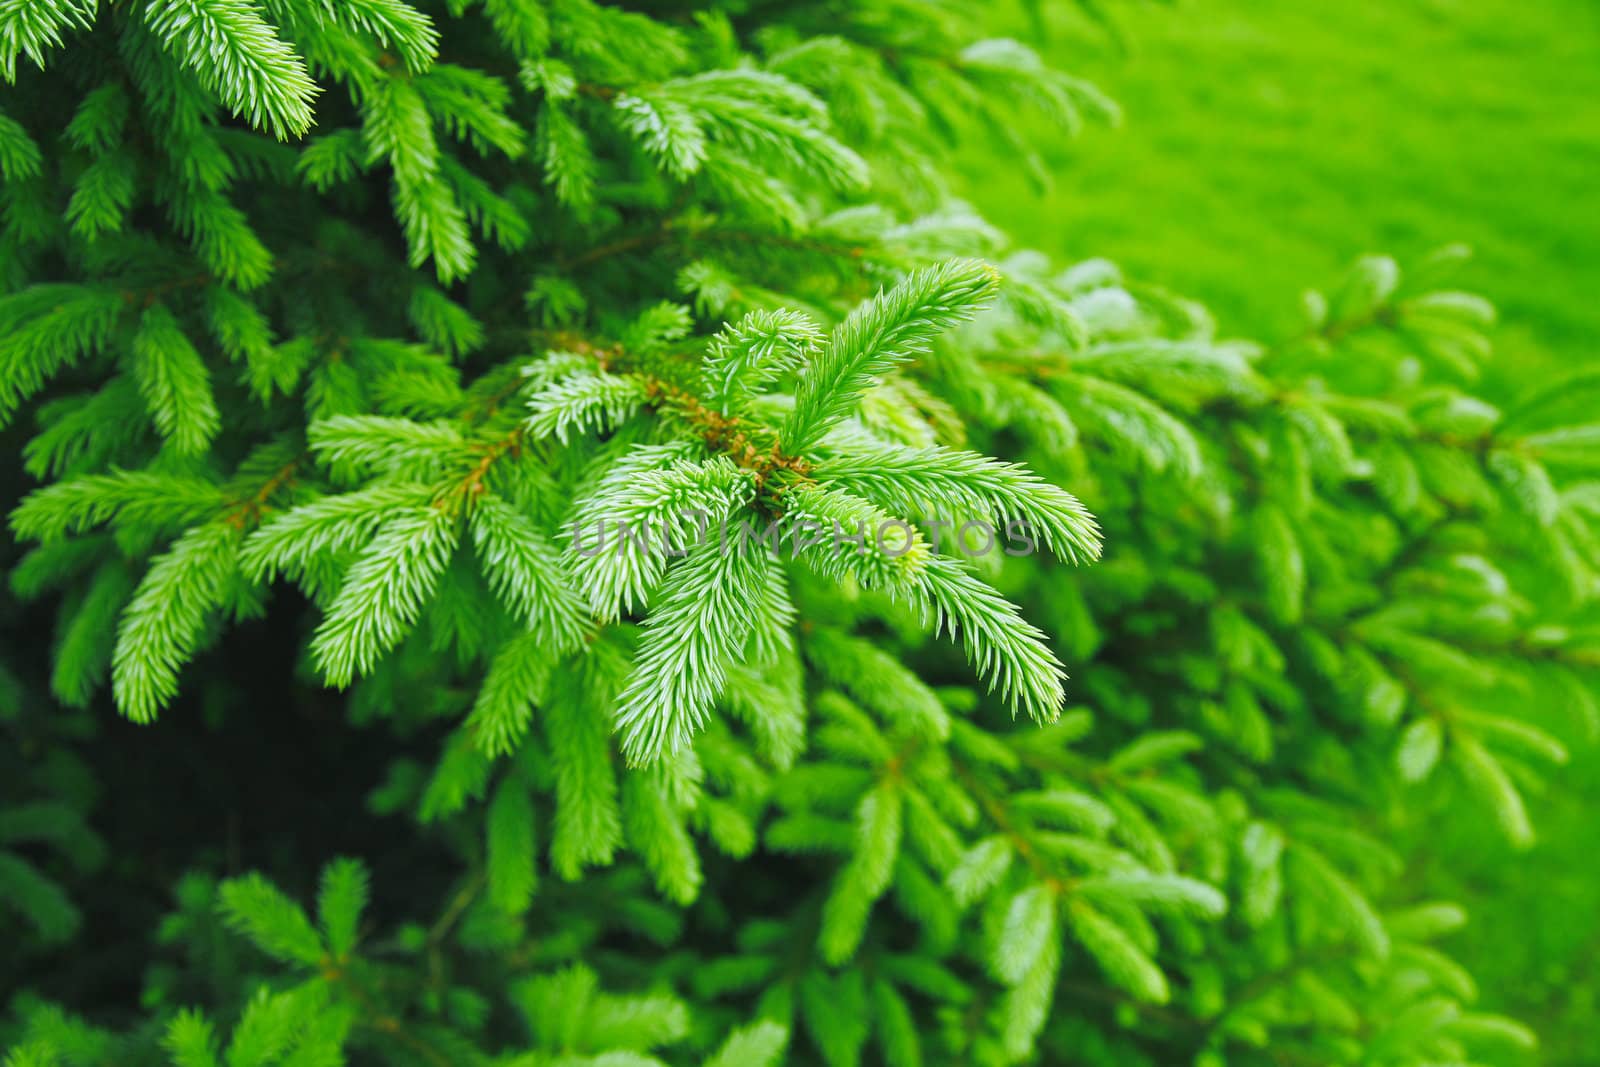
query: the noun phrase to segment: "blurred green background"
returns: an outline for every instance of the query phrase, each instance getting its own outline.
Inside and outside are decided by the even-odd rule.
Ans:
[[[1126,112],[1120,129],[1091,128],[1055,153],[1056,189],[1041,197],[1022,171],[976,175],[973,195],[996,221],[1069,257],[1107,256],[1136,274],[1200,297],[1237,333],[1270,338],[1294,329],[1300,289],[1328,281],[1358,253],[1380,250],[1411,258],[1443,243],[1462,241],[1478,252],[1467,283],[1493,296],[1504,314],[1502,376],[1600,360],[1600,5],[1593,0],[1185,0],[1169,3],[1098,0],[1118,30],[1110,35],[1061,5],[1050,5],[1043,47],[1057,63],[1103,87]],[[1019,22],[1015,32],[1038,41],[1038,31]]]
[[[1121,129],[1093,128],[1049,153],[1055,187],[1043,193],[1023,170],[996,172],[987,153],[971,171],[969,195],[991,219],[1065,260],[1109,257],[1134,276],[1198,297],[1216,312],[1226,333],[1271,341],[1297,333],[1300,291],[1328,283],[1358,254],[1383,250],[1405,261],[1445,243],[1465,242],[1478,253],[1462,284],[1490,296],[1503,313],[1491,390],[1507,399],[1529,384],[1600,362],[1600,4],[1593,0],[1187,0],[1178,4],[1100,0],[1114,31],[1074,14],[1068,5],[1047,5],[1042,28],[1019,15],[1010,32],[1041,45],[1057,64],[1100,85],[1126,112]],[[1455,945],[1481,983],[1484,1005],[1519,1016],[1541,1031],[1543,1064],[1593,1064],[1600,1021],[1600,746],[1580,743],[1558,786],[1532,805],[1542,840],[1532,852],[1508,860],[1488,827],[1436,840],[1412,874],[1420,888],[1470,902],[1475,920]]]

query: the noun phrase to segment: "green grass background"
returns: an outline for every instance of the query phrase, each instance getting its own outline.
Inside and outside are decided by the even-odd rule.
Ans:
[[[1045,34],[1019,20],[1011,32],[1041,44],[1054,63],[1095,82],[1124,107],[1124,125],[1049,145],[1055,188],[1042,194],[1022,170],[995,170],[992,153],[972,153],[969,194],[987,215],[1030,243],[1070,260],[1102,255],[1134,275],[1200,298],[1217,313],[1226,333],[1271,341],[1297,332],[1300,291],[1328,284],[1359,253],[1384,250],[1404,259],[1459,240],[1478,253],[1460,283],[1493,298],[1503,316],[1489,387],[1500,398],[1583,364],[1600,363],[1600,4],[1593,0],[1193,0],[1170,4],[1122,0],[1108,5],[1121,41],[1053,4]],[[1600,1021],[1600,753],[1590,746],[1532,806],[1542,842],[1526,856],[1508,857],[1489,830],[1452,832],[1413,875],[1426,889],[1471,902],[1474,923],[1452,944],[1482,984],[1484,1006],[1513,1013],[1541,1031],[1543,1064],[1593,1064]]]
[[[1070,13],[1053,10],[1043,46],[1055,63],[1104,87],[1126,112],[1120,129],[1095,128],[1052,149],[1056,189],[1041,197],[1021,171],[974,174],[973,195],[996,221],[1065,257],[1107,256],[1137,275],[1203,298],[1232,332],[1269,339],[1294,330],[1300,290],[1329,281],[1357,254],[1379,250],[1412,257],[1445,243],[1465,241],[1478,255],[1464,281],[1494,298],[1505,316],[1497,372],[1511,389],[1520,378],[1600,358],[1600,3],[1590,0],[1191,0],[1171,4],[1122,0],[1108,5],[1123,44]]]

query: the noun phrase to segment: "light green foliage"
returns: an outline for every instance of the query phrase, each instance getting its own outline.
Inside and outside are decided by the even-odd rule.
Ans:
[[[176,694],[178,670],[195,653],[212,612],[221,605],[235,572],[240,533],[223,521],[194,526],[152,563],[123,613],[112,658],[112,679],[116,699],[130,719],[147,722]]]
[[[203,84],[232,109],[248,118],[253,125],[264,126],[280,138],[303,135],[312,124],[312,103],[316,90],[302,59],[280,40],[255,6],[242,0],[179,0],[171,3],[150,3],[146,12],[151,30],[162,40],[163,46],[197,74]]]
[[[1479,395],[1495,313],[1448,280],[1457,249],[1417,263],[1365,256],[1276,344],[1233,340],[1202,307],[1095,262],[1059,265],[986,222],[946,187],[951,144],[988,144],[1012,171],[1043,165],[1019,114],[1067,131],[1117,115],[1100,93],[994,29],[984,6],[885,0],[684,10],[572,0],[212,0],[103,6],[0,3],[0,68],[17,87],[0,118],[0,405],[33,482],[7,512],[20,544],[5,621],[57,619],[0,668],[0,721],[26,756],[0,755],[0,892],[26,924],[16,965],[64,961],[48,990],[91,990],[72,1013],[23,994],[0,1027],[12,1065],[607,1067],[918,1064],[1508,1064],[1531,1042],[1447,952],[1469,911],[1418,887],[1410,844],[1440,811],[1494,825],[1506,847],[1533,844],[1541,791],[1595,724],[1600,527],[1592,375],[1497,406]],[[114,856],[148,824],[150,864],[110,864],[87,811],[116,804]],[[130,1019],[97,969],[142,978],[147,1022],[103,1030],[85,1019]],[[163,920],[149,902],[187,867]]]
[[[220,427],[220,418],[201,357],[168,310],[161,305],[154,305],[143,313],[138,330],[133,339],[133,374],[159,432],[177,453],[190,455],[203,453]]]
[[[783,373],[809,361],[823,339],[815,323],[802,313],[790,311],[754,311],[727,327],[711,340],[707,349],[703,373],[707,403],[726,415],[734,414]]]
[[[755,596],[759,573],[752,559],[734,552],[720,552],[715,544],[695,547],[662,581],[656,604],[646,622],[631,679],[620,697],[616,715],[624,753],[631,762],[649,762],[664,752],[677,752],[699,731],[709,707],[724,684],[728,665],[735,660],[749,633],[744,611]]]
[[[837,327],[827,343],[806,366],[796,390],[793,411],[780,432],[780,442],[793,453],[810,448],[830,426],[846,414],[873,379],[924,351],[937,333],[971,314],[995,289],[998,278],[992,267],[960,261],[915,273],[893,289],[855,310]]]
[[[377,657],[392,647],[416,620],[440,576],[455,545],[454,517],[433,506],[418,506],[386,517],[373,539],[348,570],[311,647],[321,669],[334,684],[347,685],[357,673],[371,668]]]
[[[24,55],[37,65],[44,67],[46,50],[61,45],[64,31],[85,28],[92,22],[98,5],[94,0],[65,0],[61,2],[27,3],[22,0],[14,0],[0,7],[0,71],[8,82],[15,81],[17,59]]]
[[[526,910],[530,905],[537,881],[534,812],[525,785],[511,776],[500,783],[486,813],[486,854],[488,898],[497,908],[515,914]]]
[[[102,349],[125,308],[117,292],[75,285],[44,285],[6,294],[0,301],[0,324],[4,329],[4,339],[0,341],[0,422],[9,422],[17,407],[62,369]]]
[[[246,936],[263,951],[277,959],[306,966],[314,966],[320,961],[323,951],[322,940],[302,909],[259,875],[251,875],[224,883],[219,889],[219,906],[230,925]]]
[[[336,959],[348,958],[359,938],[361,920],[369,895],[369,876],[359,861],[343,859],[331,862],[323,871],[318,902],[318,913],[323,935],[331,952]]]

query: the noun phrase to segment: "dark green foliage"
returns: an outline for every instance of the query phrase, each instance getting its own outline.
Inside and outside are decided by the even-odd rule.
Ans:
[[[385,1064],[604,1067],[802,1063],[1426,1064],[1506,1061],[1533,1038],[1515,1022],[1474,1008],[1474,981],[1436,943],[1467,918],[1405,877],[1420,819],[1446,804],[1522,848],[1536,835],[1528,799],[1595,720],[1600,447],[1590,378],[1501,412],[1473,393],[1494,312],[1447,282],[1456,249],[1410,269],[1369,256],[1329,295],[1308,295],[1304,334],[1271,347],[1225,339],[1204,310],[1095,261],[1064,267],[1020,248],[947,194],[938,160],[981,129],[1028,162],[1009,115],[1027,105],[1068,131],[1112,107],[1016,41],[986,39],[970,6],[903,2],[633,12],[584,0],[263,0],[121,5],[0,2],[4,287],[0,291],[0,410],[24,458],[6,619],[23,651],[0,672],[0,709],[17,751],[0,812],[0,886],[19,917],[7,1067]]]

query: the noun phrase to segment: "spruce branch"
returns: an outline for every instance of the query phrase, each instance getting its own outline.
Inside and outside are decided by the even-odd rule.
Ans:
[[[874,378],[925,351],[935,336],[966,318],[996,290],[999,275],[990,266],[968,261],[956,261],[919,271],[851,313],[832,334],[827,345],[807,364],[796,393],[794,408],[778,435],[787,453],[806,453],[834,423],[845,416]]]
[[[618,425],[636,411],[646,399],[645,385],[636,378],[596,371],[571,374],[550,385],[529,401],[528,432],[534,440],[552,435],[565,444],[572,430],[586,431],[601,430]]]
[[[566,561],[592,611],[601,619],[611,620],[641,604],[664,571],[670,557],[699,542],[716,547],[722,538],[703,538],[705,531],[720,530],[751,495],[751,477],[723,457],[697,462],[683,457],[687,450],[671,446],[634,449],[608,469],[592,491],[580,498],[563,533],[568,539]]]
[[[0,110],[0,176],[8,182],[18,182],[38,175],[42,165],[42,157],[37,146],[22,125]]]
[[[348,493],[331,494],[291,509],[255,529],[244,543],[240,562],[244,572],[256,581],[267,582],[281,574],[298,580],[317,557],[346,553],[366,544],[389,517],[398,511],[426,506],[432,499],[432,488],[419,483],[381,484]]]
[[[318,91],[301,58],[280,39],[254,6],[244,0],[168,0],[147,4],[144,14],[148,24],[167,50],[193,69],[204,84],[231,108],[259,127],[264,126],[280,139],[302,136],[313,123],[312,102]]]
[[[423,71],[431,65],[437,53],[439,42],[439,30],[428,16],[403,0],[317,0],[316,9],[327,18],[373,36],[379,43],[400,53],[408,68],[414,72]],[[270,0],[269,8],[276,13],[296,5],[290,0]]]
[[[50,542],[107,522],[146,529],[166,529],[181,527],[204,518],[224,504],[222,488],[205,479],[148,471],[122,472],[100,475],[88,475],[50,485],[31,493],[11,515],[11,526],[18,536]]]
[[[221,427],[221,417],[211,390],[209,374],[201,357],[170,311],[159,303],[145,309],[132,343],[133,375],[160,432],[177,454],[192,455],[204,452]]]
[[[880,447],[858,450],[842,450],[817,462],[810,473],[818,480],[860,493],[884,506],[908,514],[932,507],[938,516],[988,515],[1003,526],[1013,519],[1022,519],[1058,557],[1074,562],[1099,558],[1101,533],[1093,517],[1075,497],[1022,467],[968,452],[935,446],[928,448]]]
[[[112,682],[117,707],[134,722],[149,723],[178,692],[178,671],[197,650],[210,614],[219,607],[238,566],[240,531],[223,521],[194,526],[149,567],[122,618],[113,655]]]
[[[714,542],[693,547],[686,557],[668,570],[646,623],[632,677],[620,697],[616,720],[623,753],[632,765],[649,763],[683,749],[702,726],[732,664],[739,662],[750,626],[745,610],[758,596],[761,572],[743,552],[722,552]]]
[[[348,686],[357,674],[370,672],[378,657],[394,647],[415,622],[455,549],[459,532],[455,515],[432,505],[414,505],[389,515],[349,570],[312,641],[311,650],[319,669],[334,686]]]
[[[935,618],[937,630],[948,630],[952,637],[960,640],[965,654],[1014,713],[1020,708],[1037,722],[1055,722],[1065,699],[1063,688],[1064,672],[1042,632],[1022,618],[1016,607],[990,587],[977,580],[958,562],[947,557],[933,558],[913,589],[913,600],[926,606]]]
[[[757,311],[728,326],[711,340],[702,370],[705,404],[724,415],[730,415],[763,386],[773,381],[786,371],[799,366],[812,354],[822,339],[821,333],[808,317],[798,312],[761,312]]]
[[[80,285],[52,284],[34,286],[0,298],[0,427],[6,424],[24,401],[30,398],[60,371],[104,349],[121,318],[125,307],[123,296],[114,290]]]
[[[24,54],[41,69],[45,67],[45,50],[61,46],[64,31],[90,28],[97,14],[98,0],[5,0],[0,6],[0,74],[9,83],[16,80],[16,60]]]
[[[518,619],[558,653],[574,648],[582,640],[585,617],[583,600],[570,587],[560,565],[560,554],[528,519],[496,495],[480,495],[473,505],[470,523],[475,546],[493,589]]]
[[[930,549],[918,529],[842,489],[802,484],[783,493],[781,500],[785,518],[793,532],[791,539],[794,554],[818,573],[838,581],[859,580],[867,587],[894,591],[906,588],[924,573],[930,562]]]
[[[1449,907],[1415,914],[1388,822],[1466,795],[1516,843],[1533,838],[1538,768],[1570,758],[1567,736],[1511,705],[1561,703],[1595,722],[1600,638],[1585,622],[1600,553],[1591,381],[1580,377],[1501,410],[1478,394],[1493,309],[1383,257],[1370,257],[1311,312],[1306,336],[1265,350],[1228,340],[1205,310],[1094,261],[1062,269],[950,200],[941,155],[977,121],[1024,170],[1038,161],[1014,114],[1020,105],[1067,129],[1112,109],[1020,42],[983,37],[977,8],[884,0],[809,13],[767,3],[669,21],[592,0],[189,0],[100,11],[86,0],[0,1],[0,73],[32,59],[0,116],[6,286],[0,300],[0,420],[28,424],[24,469],[42,483],[10,516],[17,536],[41,541],[14,570],[13,590],[56,609],[51,671],[0,664],[0,710],[29,757],[5,786],[27,797],[0,812],[0,892],[26,922],[19,959],[103,909],[79,871],[77,757],[98,750],[76,716],[40,710],[87,701],[108,669],[122,712],[143,722],[238,652],[186,666],[222,625],[264,609],[265,583],[288,577],[322,609],[311,661],[337,686],[373,745],[405,742],[370,806],[430,826],[428,855],[460,871],[375,891],[390,916],[418,886],[444,894],[387,940],[372,937],[366,869],[344,860],[325,868],[314,915],[259,876],[223,882],[222,917],[268,956],[195,982],[179,955],[152,991],[207,986],[218,1002],[116,1033],[21,997],[4,1027],[28,1062],[259,1063],[708,1060],[706,1067],[793,1060],[1018,1063],[1104,1042],[1097,1019],[1061,1017],[1063,997],[1114,1006],[1128,1021],[1105,1052],[1299,1062],[1479,1059],[1480,1040],[1527,1041],[1516,1027],[1466,1011],[1473,979],[1430,940],[1459,922]],[[1094,560],[1105,524],[1118,558],[1080,572],[1033,558],[967,566],[907,522],[1016,524],[1062,559]],[[204,874],[184,881],[165,931],[181,949],[209,930],[214,894]],[[1100,716],[1063,710],[1063,660]],[[797,1023],[715,1030],[751,1007]],[[525,1036],[483,1023],[510,1006],[526,1017]],[[1003,734],[1004,708],[1050,724]],[[920,631],[950,631],[975,670]],[[647,993],[605,991],[654,967]]]

